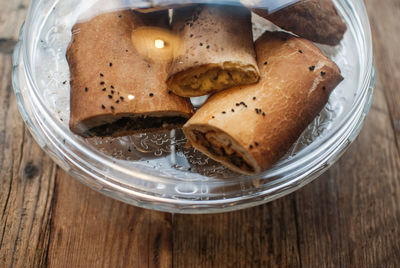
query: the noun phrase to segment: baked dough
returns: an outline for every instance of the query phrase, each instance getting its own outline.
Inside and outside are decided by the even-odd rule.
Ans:
[[[343,36],[347,29],[346,25],[340,16],[331,0],[301,0],[294,4],[277,11],[271,14],[265,9],[256,8],[252,8],[249,6],[253,12],[267,19],[283,29],[310,40],[314,42],[331,45],[338,45],[343,38]],[[263,6],[263,0],[261,0],[251,4],[253,6]]]
[[[251,17],[250,11],[244,7],[232,6],[203,5],[174,9],[172,26],[174,32],[182,41],[182,48],[177,50],[167,81],[169,87],[175,94],[186,97],[201,96],[238,85],[248,84],[257,82],[259,77],[259,71],[256,63],[252,32]]]
[[[150,34],[154,33],[154,39],[168,37],[168,11],[145,14],[128,11],[121,11],[99,15],[86,22],[76,24],[72,29],[73,35],[66,55],[70,69],[70,129],[75,133],[84,137],[99,136],[120,136],[145,131],[181,127],[194,112],[190,100],[175,95],[168,91],[166,80],[172,59],[172,55],[168,58],[168,53],[159,52],[162,57],[151,57],[147,54],[139,53],[131,38],[134,31],[142,28],[151,26],[154,31],[145,31]],[[153,54],[158,52],[153,50]]]
[[[304,130],[324,107],[332,91],[343,79],[336,64],[329,59],[310,41],[280,32],[265,32],[255,43],[260,75],[260,81],[256,84],[237,87],[213,94],[206,102],[184,126],[183,130],[190,144],[211,158],[220,162],[232,170],[244,174],[255,174],[267,169],[279,160],[299,137]]]

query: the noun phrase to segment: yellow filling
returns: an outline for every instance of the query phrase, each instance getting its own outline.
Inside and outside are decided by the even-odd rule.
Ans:
[[[181,76],[172,87],[173,90],[178,88],[184,92],[189,92],[193,93],[197,95],[203,95],[206,93],[214,91],[218,91],[229,88],[234,86],[246,84],[253,83],[257,81],[257,74],[253,71],[244,71],[236,68],[224,69],[220,67],[214,67],[203,72],[197,69],[194,71]]]

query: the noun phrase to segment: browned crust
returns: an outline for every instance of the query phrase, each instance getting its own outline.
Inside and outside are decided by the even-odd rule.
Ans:
[[[252,9],[253,12],[269,20],[278,26],[285,30],[295,33],[295,34],[308,39],[314,42],[331,45],[338,45],[343,38],[343,36],[347,29],[346,25],[340,16],[331,0],[303,0],[272,14],[268,14],[268,11],[260,9]]]
[[[73,36],[66,55],[70,68],[71,77],[70,106],[71,110],[70,123],[70,128],[75,134],[83,135],[86,127],[91,127],[113,121],[122,115],[138,116],[144,114],[154,114],[158,116],[173,114],[188,118],[194,113],[193,108],[189,100],[172,94],[168,90],[165,82],[170,65],[170,61],[156,61],[142,56],[135,49],[131,40],[131,35],[133,30],[143,26],[154,25],[167,29],[168,17],[167,12],[160,12],[156,14],[141,14],[129,11],[121,11],[99,15],[87,22],[77,24],[72,28]],[[125,135],[130,133],[114,133],[114,136]],[[134,95],[134,99],[129,98]]]
[[[188,95],[182,90],[175,90],[173,86],[176,82],[176,79],[185,74],[194,70],[202,68],[206,69],[212,67],[225,65],[229,63],[240,70],[254,73],[252,84],[258,80],[259,71],[256,63],[252,32],[251,17],[249,10],[243,7],[210,5],[197,5],[174,10],[173,21],[172,26],[173,30],[182,41],[183,46],[178,52],[174,59],[169,73],[167,82],[169,86],[176,94],[184,96],[194,96],[205,95],[213,91],[213,90],[199,94],[194,93]]]
[[[237,87],[214,94],[207,101],[185,125],[183,129],[190,143],[201,151],[205,151],[196,141],[190,133],[197,129],[210,129],[215,131],[222,130],[230,136],[232,141],[236,141],[239,145],[238,149],[243,151],[245,156],[256,173],[270,167],[279,160],[299,137],[304,130],[324,107],[333,89],[341,82],[343,78],[337,65],[328,58],[314,45],[305,39],[294,37],[286,33],[266,32],[256,41],[257,58],[261,76],[258,84]],[[252,173],[245,170],[239,170],[228,163],[211,155],[208,151],[208,156],[222,163],[233,170],[246,174]]]

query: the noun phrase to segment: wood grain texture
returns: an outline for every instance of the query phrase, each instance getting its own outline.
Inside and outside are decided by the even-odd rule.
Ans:
[[[174,246],[173,250],[174,258],[174,267],[292,267],[300,267],[300,254],[297,241],[298,241],[293,195],[262,206],[235,212],[210,215],[175,215],[173,224],[174,234]]]
[[[53,216],[51,226],[51,242],[48,255],[48,267],[172,267],[172,240],[171,215],[134,207],[106,197],[86,187],[62,171],[57,174],[56,198],[54,199]]]
[[[15,45],[18,38],[18,34],[21,26],[26,16],[26,13],[29,7],[30,1],[28,0],[14,0],[10,1],[2,0],[0,3],[0,53],[10,53]]]
[[[365,0],[369,15],[373,37],[373,42],[375,54],[375,63],[382,83],[390,117],[393,129],[395,133],[396,144],[400,154],[400,72],[399,70],[400,62],[399,51],[398,53],[400,39],[398,34],[400,31],[400,24],[398,19],[400,16],[400,6],[398,0],[387,0],[383,1],[379,0]]]
[[[11,86],[11,62],[10,55],[0,53],[0,181],[0,267],[14,267],[35,266],[44,262],[48,244],[50,213],[50,207],[54,185],[55,165],[45,154],[33,140],[25,128],[18,111],[16,101]]]

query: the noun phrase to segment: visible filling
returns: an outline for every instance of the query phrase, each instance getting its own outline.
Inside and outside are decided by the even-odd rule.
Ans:
[[[164,128],[168,128],[172,127],[181,126],[187,121],[187,118],[179,116],[160,117],[142,116],[140,117],[123,117],[113,122],[94,127],[86,131],[84,135],[89,137],[98,136],[110,136],[116,133],[150,129]]]
[[[190,73],[178,79],[177,83],[181,90],[206,92],[222,90],[233,86],[247,84],[252,83],[257,81],[257,77],[255,72],[245,72],[235,68],[229,69],[223,69],[219,67],[214,67],[216,68],[209,69],[205,72],[201,73]]]
[[[196,137],[196,141],[200,143],[203,146],[213,155],[224,158],[225,160],[226,161],[243,170],[245,170],[249,172],[253,172],[255,171],[253,167],[248,163],[246,161],[243,157],[229,147],[229,148],[223,145],[219,146],[217,146],[207,139],[206,133],[201,132],[196,130],[193,130],[194,133]]]

